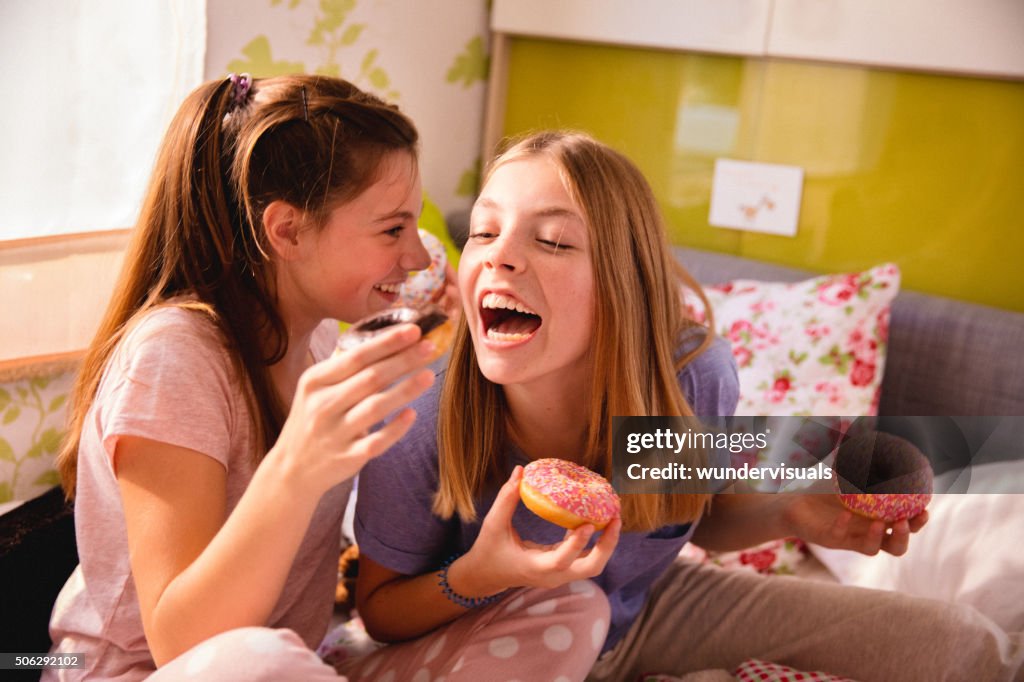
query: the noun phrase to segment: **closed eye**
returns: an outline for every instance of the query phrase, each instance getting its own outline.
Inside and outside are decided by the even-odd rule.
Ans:
[[[570,245],[563,242],[558,242],[550,240],[542,239],[538,239],[537,241],[542,244],[549,246],[555,251],[566,249],[570,249],[575,248]]]

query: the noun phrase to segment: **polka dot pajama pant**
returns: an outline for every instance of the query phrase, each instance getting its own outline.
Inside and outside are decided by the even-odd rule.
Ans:
[[[585,678],[600,652],[609,626],[609,608],[605,594],[590,581],[579,581],[553,590],[519,589],[496,604],[467,614],[453,622],[417,640],[387,647],[341,668],[352,682],[439,682],[454,682],[460,680],[573,682]]]
[[[257,681],[264,680],[317,682],[321,680],[339,681],[339,673],[353,682],[456,682],[460,680],[573,682],[585,678],[598,656],[608,630],[610,611],[605,594],[590,581],[579,581],[551,590],[517,589],[496,604],[470,612],[416,640],[388,646],[360,658],[343,662],[337,671],[322,662],[291,629],[242,628],[220,634],[200,644],[164,666],[148,678],[152,682],[179,680]]]

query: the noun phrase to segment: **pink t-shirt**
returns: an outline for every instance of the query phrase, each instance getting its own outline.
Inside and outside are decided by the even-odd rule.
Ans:
[[[156,669],[144,635],[137,594],[130,568],[124,514],[112,463],[117,441],[122,435],[138,436],[198,451],[220,462],[227,470],[227,510],[232,511],[253,476],[254,437],[248,406],[218,331],[204,314],[178,307],[164,307],[147,314],[124,338],[110,359],[83,427],[79,449],[75,519],[80,563],[60,593],[53,610],[50,627],[55,652],[85,652],[88,670],[63,670],[68,679],[96,679],[139,680]],[[324,494],[300,547],[281,596],[266,625],[295,630],[310,647],[316,647],[326,632],[333,606],[340,541],[340,526],[352,482],[346,482]],[[310,349],[316,361],[332,353],[339,326],[328,320],[314,332]],[[56,672],[42,677],[56,680]]]

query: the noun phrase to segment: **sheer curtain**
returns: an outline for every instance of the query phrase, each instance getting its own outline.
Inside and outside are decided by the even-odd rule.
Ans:
[[[0,120],[0,241],[130,227],[134,222],[161,135],[181,100],[203,77],[206,36],[206,0],[4,0],[0,5],[0,87]]]

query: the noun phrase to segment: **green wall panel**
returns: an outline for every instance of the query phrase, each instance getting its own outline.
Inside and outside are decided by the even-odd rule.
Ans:
[[[583,129],[628,154],[648,176],[665,213],[675,242],[824,272],[862,269],[886,260],[900,264],[906,288],[1022,311],[1024,304],[1024,83],[777,60],[763,60],[528,39],[512,40],[504,132],[510,135],[548,126]],[[714,160],[719,157],[796,165],[805,169],[805,180],[797,236],[792,238],[711,227],[707,221]]]

